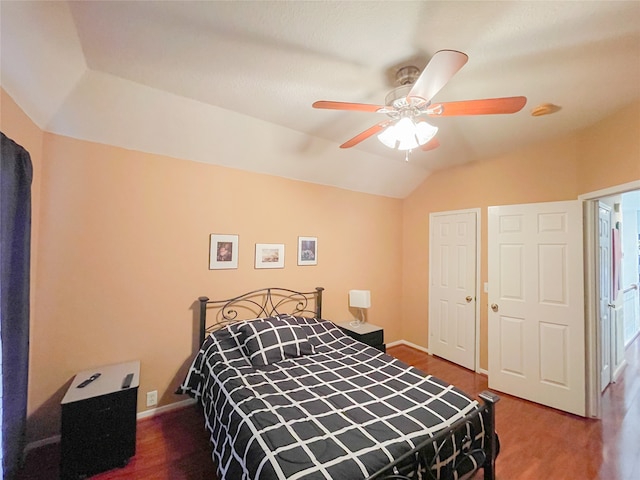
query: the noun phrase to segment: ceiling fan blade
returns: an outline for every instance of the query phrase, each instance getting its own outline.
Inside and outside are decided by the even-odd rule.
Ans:
[[[467,55],[461,52],[453,50],[441,50],[435,53],[414,84],[407,97],[419,97],[429,102],[444,86],[466,63],[468,59]]]
[[[381,110],[383,111],[380,113],[386,113],[387,106],[357,103],[342,102],[332,101],[317,101],[312,104],[312,108],[326,109],[343,110],[354,111],[377,112]]]
[[[440,146],[440,143],[436,137],[433,137],[432,139],[419,148],[423,151],[428,151],[436,148]]]
[[[518,112],[523,108],[527,100],[525,96],[518,96],[514,97],[509,97],[449,102],[434,104],[430,105],[426,111],[427,115],[436,117],[445,116],[474,115],[499,114],[509,114]]]
[[[340,148],[349,148],[354,146],[373,135],[379,133],[392,123],[392,121],[385,121],[371,127],[357,135],[351,139],[340,145]]]

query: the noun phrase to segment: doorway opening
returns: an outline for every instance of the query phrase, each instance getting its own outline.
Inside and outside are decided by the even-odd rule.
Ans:
[[[586,327],[587,403],[587,416],[600,418],[602,413],[602,393],[611,382],[615,382],[624,370],[626,365],[625,352],[640,332],[640,250],[640,180],[579,196],[584,203]],[[601,236],[602,224],[600,214],[602,203],[611,207],[610,242],[610,251],[607,258],[602,259]],[[608,302],[601,293],[609,291],[611,295]]]

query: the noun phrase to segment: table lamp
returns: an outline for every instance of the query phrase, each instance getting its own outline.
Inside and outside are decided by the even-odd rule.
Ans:
[[[371,296],[369,290],[349,290],[349,303],[350,307],[354,308],[358,308],[360,313],[360,318],[352,322],[352,325],[355,326],[361,325],[365,320],[363,309],[371,308]]]

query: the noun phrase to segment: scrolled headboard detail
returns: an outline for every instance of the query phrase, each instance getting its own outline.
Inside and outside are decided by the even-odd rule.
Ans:
[[[219,300],[210,300],[206,295],[198,298],[200,308],[199,312],[200,324],[200,346],[203,342],[207,334],[229,324],[248,319],[269,317],[281,314],[288,314],[300,316],[309,316],[322,319],[322,297],[323,287],[317,287],[311,292],[300,292],[283,288],[272,287],[255,290],[229,299]],[[215,316],[213,321],[207,322],[207,315],[211,318],[211,314]]]

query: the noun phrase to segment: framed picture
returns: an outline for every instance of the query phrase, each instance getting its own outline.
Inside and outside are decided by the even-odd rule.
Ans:
[[[284,268],[284,257],[285,253],[284,248],[284,244],[256,244],[255,261],[255,269],[268,268]]]
[[[238,269],[238,235],[230,235],[210,234],[210,260],[209,269]]]
[[[298,265],[317,265],[317,237],[298,237]]]

